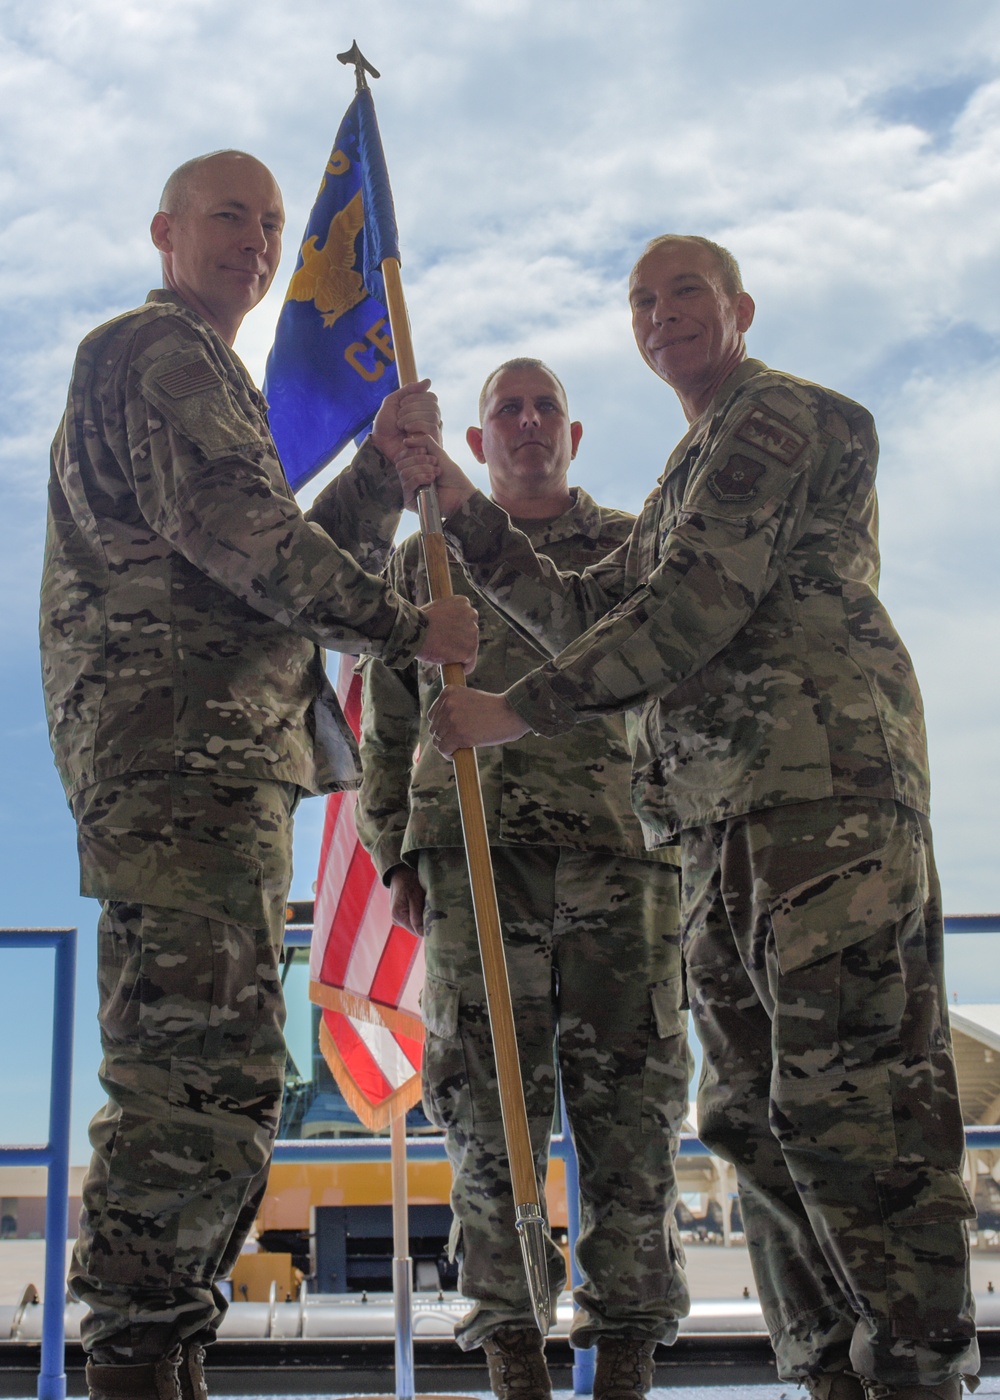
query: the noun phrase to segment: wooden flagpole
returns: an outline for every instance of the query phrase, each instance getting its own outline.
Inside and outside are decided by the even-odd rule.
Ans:
[[[453,755],[491,1030],[494,1045],[502,1115],[515,1204],[515,1217],[535,1320],[544,1337],[553,1317],[545,1256],[543,1214],[530,1140],[511,999],[478,767],[474,749],[461,749]],[[436,488],[432,486],[419,492],[417,500],[431,599],[440,599],[454,595]],[[381,265],[400,385],[418,381],[409,322],[396,258],[386,258]],[[441,667],[445,685],[465,686],[465,675],[460,663]]]

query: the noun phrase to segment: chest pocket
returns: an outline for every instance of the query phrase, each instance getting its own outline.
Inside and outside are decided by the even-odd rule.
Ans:
[[[665,552],[667,538],[678,522],[692,462],[698,453],[693,445],[684,458],[664,479],[657,497],[658,515],[655,528],[650,534],[656,543],[656,551],[648,566],[648,572],[652,572]]]

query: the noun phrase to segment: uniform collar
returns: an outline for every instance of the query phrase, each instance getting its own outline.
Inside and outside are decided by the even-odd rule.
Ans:
[[[768,366],[758,359],[748,358],[743,360],[723,383],[711,402],[701,416],[692,424],[692,428],[696,428],[701,424],[711,420],[721,409],[735,391],[751,378],[759,374],[768,372]]]
[[[512,523],[530,538],[535,545],[578,537],[598,538],[601,530],[601,515],[599,507],[584,489],[574,485],[570,490],[574,503],[559,516],[547,519],[524,519],[511,514]]]
[[[154,288],[147,294],[146,305],[150,303],[172,305],[192,316],[199,322],[203,322],[207,325],[203,317],[193,310],[174,290],[167,288]]]
[[[768,366],[758,359],[748,358],[740,363],[726,379],[702,414],[691,423],[687,431],[670,455],[659,482],[665,480],[685,458],[693,446],[700,442],[709,430],[715,418],[727,405],[732,396],[750,379],[762,373],[768,372]]]
[[[245,366],[233,348],[226,344],[207,320],[194,310],[171,289],[163,288],[154,288],[148,293],[145,304],[171,305],[194,322],[198,329],[209,335],[214,343],[228,360],[237,368],[253,398],[266,410],[268,406],[264,396],[254,383]]]

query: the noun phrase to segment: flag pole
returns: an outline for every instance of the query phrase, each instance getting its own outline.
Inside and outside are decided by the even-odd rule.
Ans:
[[[515,1204],[515,1218],[535,1321],[544,1337],[553,1318],[544,1241],[544,1218],[530,1140],[511,999],[478,766],[474,749],[459,749],[453,756],[497,1070],[503,1124]],[[450,597],[453,592],[445,538],[436,489],[432,486],[418,492],[417,503],[431,599]],[[396,258],[386,258],[381,264],[400,385],[416,382],[417,376],[409,322]],[[441,667],[445,685],[465,686],[465,675],[460,663]]]
[[[515,1218],[534,1317],[543,1337],[547,1332],[553,1315],[545,1256],[544,1218],[531,1148],[509,986],[478,768],[474,749],[464,749],[453,755],[495,1056],[503,1122],[515,1205]],[[408,315],[402,290],[397,252],[379,258],[400,386],[418,381]],[[418,509],[432,601],[454,594],[436,489],[432,486],[418,493]],[[366,73],[378,78],[379,74],[364,57],[355,41],[349,51],[337,55],[339,61],[355,68],[358,93],[368,88]],[[442,666],[444,684],[465,686],[465,677],[461,664]]]
[[[415,1377],[412,1306],[412,1262],[409,1251],[406,1122],[405,1106],[392,1114],[390,1126],[393,1241],[393,1288],[395,1323],[395,1371],[397,1400],[413,1400],[415,1393]]]

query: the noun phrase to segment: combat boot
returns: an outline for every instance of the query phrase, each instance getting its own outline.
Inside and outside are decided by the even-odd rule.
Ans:
[[[895,1387],[867,1380],[863,1383],[868,1400],[960,1400],[962,1392],[962,1376],[955,1376],[935,1386],[910,1385]]]
[[[508,1326],[498,1329],[483,1341],[483,1348],[487,1355],[491,1387],[498,1400],[551,1400],[552,1388],[544,1353],[543,1337],[535,1327]]]
[[[205,1347],[195,1340],[189,1340],[181,1344],[181,1354],[178,1369],[178,1379],[182,1400],[208,1400],[208,1395],[204,1369]]]
[[[813,1400],[866,1400],[866,1389],[860,1377],[850,1370],[842,1370],[837,1372],[824,1374],[805,1380],[805,1386]]]
[[[88,1361],[86,1367],[86,1381],[90,1400],[182,1400],[178,1374],[180,1355],[178,1348],[159,1361],[125,1365],[110,1365]]]
[[[656,1342],[647,1338],[631,1336],[599,1336],[597,1342],[597,1354],[593,1393],[594,1400],[640,1400],[647,1395],[652,1385],[654,1373],[653,1357]]]

